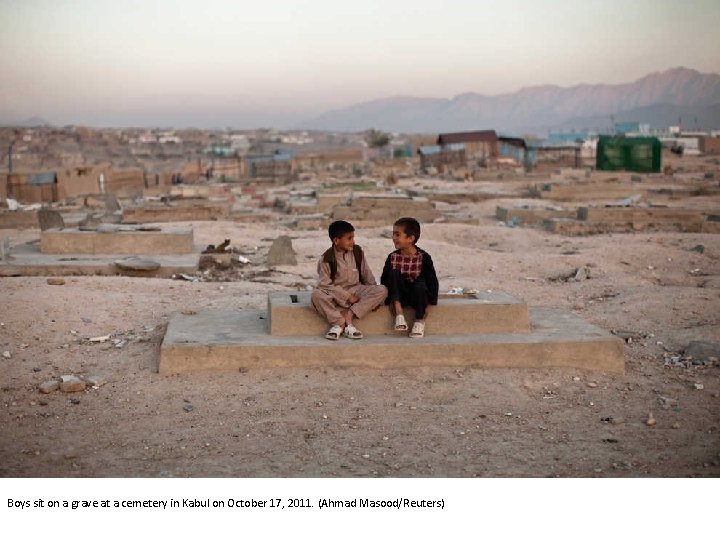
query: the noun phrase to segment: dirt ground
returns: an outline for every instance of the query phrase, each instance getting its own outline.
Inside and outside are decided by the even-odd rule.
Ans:
[[[720,235],[657,232],[567,238],[537,229],[504,226],[493,219],[496,204],[523,202],[512,199],[459,204],[458,208],[480,219],[479,226],[445,223],[425,224],[419,244],[434,256],[443,292],[455,287],[504,290],[533,304],[565,307],[591,323],[633,337],[625,346],[626,374],[607,374],[577,370],[458,369],[442,367],[398,370],[344,369],[263,369],[208,374],[158,375],[155,367],[169,314],[185,309],[265,309],[267,292],[314,285],[316,259],[329,244],[325,231],[296,231],[274,223],[193,222],[196,245],[203,246],[227,238],[252,261],[232,274],[232,281],[160,279],[116,277],[65,277],[62,285],[48,285],[47,277],[1,278],[0,356],[0,477],[716,477],[720,475],[720,367],[713,360],[697,365],[681,359],[689,341],[720,341]],[[358,229],[356,236],[377,275],[392,243],[384,234],[388,228]],[[107,383],[76,393],[39,393],[38,384],[69,374],[104,377]],[[291,235],[299,264],[268,271],[264,259],[272,239],[281,234]],[[582,266],[590,268],[590,279],[576,282],[554,279]],[[38,231],[1,231],[15,244],[38,238]],[[92,342],[87,338],[109,336],[108,341]]]

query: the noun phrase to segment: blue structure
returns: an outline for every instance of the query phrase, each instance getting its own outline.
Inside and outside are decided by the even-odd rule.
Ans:
[[[616,122],[614,126],[615,133],[618,134],[632,133],[636,133],[640,132],[640,122]]]
[[[52,172],[47,172],[43,173],[40,173],[29,175],[26,183],[29,185],[43,185],[52,184],[56,183],[56,173]]]
[[[585,140],[595,135],[589,132],[550,132],[547,137],[545,146],[555,146],[553,145],[563,146],[576,143],[579,140]]]
[[[237,155],[237,151],[229,145],[225,144],[214,144],[209,148],[208,152],[212,155],[220,157],[231,157]]]

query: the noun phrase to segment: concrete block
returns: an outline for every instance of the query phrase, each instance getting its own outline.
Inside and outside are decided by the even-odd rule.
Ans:
[[[387,369],[429,366],[494,368],[567,368],[624,373],[623,340],[598,327],[587,323],[570,312],[552,308],[530,308],[531,333],[461,334],[442,335],[429,333],[422,339],[383,335],[367,336],[361,340],[328,341],[321,336],[273,336],[267,334],[266,313],[262,311],[204,311],[189,315],[178,313],[171,316],[161,348],[157,371],[164,374],[200,371],[215,371],[260,368],[306,367],[357,367]]]
[[[226,219],[230,214],[231,205],[229,203],[225,204],[208,204],[161,206],[129,207],[123,209],[122,223],[161,223],[183,221],[211,221],[221,219]]]
[[[137,277],[171,277],[176,274],[187,273],[192,275],[198,268],[199,253],[176,255],[153,255],[152,259],[161,265],[155,271],[124,269],[117,265],[117,255],[90,255],[46,254],[40,252],[39,244],[15,245],[12,250],[12,257],[5,260],[0,260],[0,277],[17,276],[67,276],[90,275],[123,275]]]
[[[189,227],[165,228],[159,231],[125,230],[121,229],[115,232],[84,231],[71,229],[52,229],[41,232],[40,244],[42,254],[117,254],[140,255],[175,255],[188,254],[194,252],[193,237],[193,230]]]
[[[658,224],[664,223],[691,224],[698,224],[706,219],[701,211],[674,207],[627,207],[580,207],[577,211],[577,219],[582,221],[612,223],[635,223]]]
[[[17,229],[38,228],[39,224],[37,211],[10,211],[0,210],[0,229]]]
[[[431,307],[426,328],[427,334],[516,333],[529,332],[528,308],[526,303],[506,293],[499,291],[481,292],[474,295],[441,295],[436,306]],[[310,304],[310,292],[306,291],[296,292],[277,292],[268,294],[268,331],[271,335],[282,336],[323,336],[329,326]],[[393,318],[388,307],[384,305],[357,321],[357,325],[365,335],[402,335],[393,330]],[[410,326],[414,320],[414,311],[406,308],[405,316]]]
[[[496,218],[501,221],[506,222],[517,220],[520,224],[529,225],[538,225],[543,223],[545,219],[556,218],[570,218],[576,215],[575,210],[561,209],[535,208],[511,208],[496,206]]]

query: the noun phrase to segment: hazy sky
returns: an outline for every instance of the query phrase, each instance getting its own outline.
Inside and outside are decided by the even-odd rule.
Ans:
[[[720,0],[361,0],[353,2],[338,0],[0,0],[0,123],[39,115],[54,123],[105,126],[287,127],[328,110],[392,95],[450,98],[465,92],[499,94],[541,84],[619,83],[633,81],[651,72],[682,66],[705,72],[720,72]]]

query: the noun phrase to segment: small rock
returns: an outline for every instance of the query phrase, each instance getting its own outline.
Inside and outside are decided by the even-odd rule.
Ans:
[[[675,399],[663,396],[658,396],[658,400],[661,406],[666,410],[678,404],[678,401]]]
[[[672,426],[673,429],[679,429],[681,427],[679,422],[675,422]]]
[[[596,388],[598,386],[597,383],[593,382],[589,382],[588,384],[587,382],[587,386],[591,388]]]
[[[194,406],[192,404],[188,403],[187,403],[183,406],[183,410],[186,412],[190,412],[194,410]]]
[[[123,270],[148,271],[153,271],[159,269],[161,265],[160,263],[152,259],[134,256],[114,261],[114,264],[119,268]]]
[[[12,357],[12,353],[11,355],[10,351],[4,351],[2,354],[3,358],[7,359],[11,359]]]
[[[590,273],[589,268],[585,267],[581,267],[576,270],[575,274],[572,279],[576,281],[582,281],[590,278]]]
[[[581,380],[580,377],[574,376],[572,380],[576,382],[580,381]]]
[[[70,401],[71,404],[75,405],[79,405],[81,402],[80,400],[75,398],[71,398]]]
[[[653,415],[651,411],[648,415],[648,417],[645,423],[649,426],[653,426],[656,424],[656,420]]]
[[[65,375],[61,377],[60,390],[65,393],[84,391],[86,387],[86,383],[75,375]]]
[[[39,391],[44,394],[50,393],[56,390],[60,387],[60,382],[56,380],[50,380],[42,383],[38,386]]]
[[[704,385],[701,383],[695,383],[694,386],[695,389],[698,390],[702,390],[704,389]]]
[[[695,245],[690,251],[694,251],[702,254],[703,252],[704,254],[705,246],[702,244],[697,244],[699,245]]]
[[[48,278],[46,281],[48,285],[55,285],[59,286],[65,284],[65,280],[61,278]]]
[[[98,374],[88,376],[85,379],[88,385],[95,387],[99,387],[102,386],[108,382],[106,377],[102,375]]]
[[[623,339],[630,344],[634,340],[639,340],[643,338],[644,334],[635,331],[625,330],[611,330],[611,333]]]

